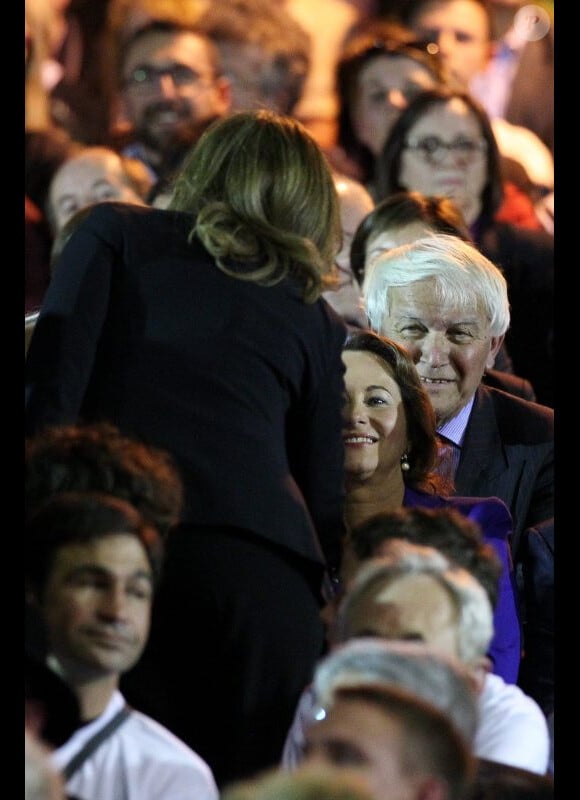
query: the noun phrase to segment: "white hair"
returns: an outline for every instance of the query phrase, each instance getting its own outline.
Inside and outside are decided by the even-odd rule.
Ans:
[[[364,562],[357,572],[351,587],[343,599],[338,611],[335,627],[335,635],[343,641],[351,636],[350,626],[351,620],[360,605],[368,602],[369,592],[374,597],[398,578],[413,574],[429,574],[451,595],[458,612],[457,639],[458,649],[457,656],[465,665],[472,665],[487,654],[493,635],[493,610],[486,591],[476,578],[464,569],[453,564],[435,548],[411,546],[399,549],[397,553],[393,552],[392,556],[372,558]]]
[[[506,280],[501,271],[473,245],[449,234],[431,234],[412,243],[399,246],[378,255],[366,270],[363,286],[363,294],[367,313],[371,328],[381,334],[385,315],[390,309],[389,290],[393,287],[405,287],[421,281],[433,280],[434,284],[434,296],[440,303],[455,305],[461,308],[478,308],[484,313],[489,323],[490,336],[500,336],[505,334],[510,324],[510,313]]]
[[[332,705],[335,690],[343,686],[348,686],[380,683],[403,688],[435,706],[446,713],[469,744],[473,742],[478,722],[478,710],[477,699],[470,675],[466,667],[453,658],[434,651],[426,644],[417,642],[389,641],[372,638],[356,638],[342,644],[318,663],[314,676],[313,687],[316,700],[314,714],[320,714],[318,708]]]

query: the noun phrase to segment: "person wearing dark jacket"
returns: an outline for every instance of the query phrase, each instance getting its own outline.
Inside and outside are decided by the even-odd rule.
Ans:
[[[122,431],[170,453],[179,467],[185,494],[181,524],[169,533],[164,575],[156,602],[149,646],[139,667],[147,677],[124,692],[146,714],[156,702],[155,716],[207,760],[220,784],[276,763],[299,695],[324,647],[324,632],[319,613],[332,571],[338,570],[343,529],[343,454],[341,420],[344,368],[340,357],[347,327],[322,298],[340,243],[340,211],[331,171],[316,143],[299,123],[269,111],[232,114],[211,126],[189,154],[167,210],[108,203],[96,205],[75,230],[60,256],[28,350],[26,420],[28,435],[55,424],[108,420]]]

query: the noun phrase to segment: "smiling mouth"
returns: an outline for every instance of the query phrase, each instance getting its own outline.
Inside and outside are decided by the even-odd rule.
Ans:
[[[373,444],[377,442],[377,438],[369,436],[361,435],[350,435],[343,438],[344,444]]]
[[[444,385],[449,384],[455,381],[448,379],[440,379],[421,377],[421,381],[425,384],[430,385]]]

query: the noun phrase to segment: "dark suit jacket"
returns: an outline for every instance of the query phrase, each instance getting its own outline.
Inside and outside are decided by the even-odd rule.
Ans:
[[[194,219],[188,214],[105,202],[95,207],[73,234],[57,264],[31,342],[26,363],[26,426],[29,436],[49,424],[108,419],[123,431],[170,451],[178,463],[185,484],[186,504],[183,521],[204,525],[228,525],[246,529],[311,560],[322,564],[321,547],[329,560],[338,560],[342,524],[343,452],[341,425],[344,368],[341,357],[347,327],[322,299],[310,305],[302,301],[297,285],[289,278],[270,288],[224,274],[200,243],[186,241]]]
[[[463,495],[501,498],[509,508],[513,521],[512,552],[517,562],[520,540],[523,530],[554,516],[554,446],[553,441],[554,413],[551,408],[529,402],[500,390],[479,385],[467,427],[455,479],[455,494]]]
[[[553,407],[554,362],[553,341],[554,315],[554,236],[543,230],[529,230],[507,223],[494,222],[481,228],[475,237],[477,245],[484,255],[502,270],[507,282],[511,313],[510,326],[506,334],[505,343],[512,361],[514,373],[530,381],[536,394],[538,402]]]
[[[483,376],[483,381],[485,385],[496,388],[523,398],[536,403],[536,396],[533,388],[530,382],[526,379],[510,373],[495,369],[487,370]]]

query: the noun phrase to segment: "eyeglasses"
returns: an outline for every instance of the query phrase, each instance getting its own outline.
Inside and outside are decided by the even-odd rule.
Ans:
[[[481,154],[487,151],[487,144],[483,139],[475,140],[464,138],[459,138],[452,142],[446,143],[436,136],[429,136],[420,140],[414,144],[408,142],[404,144],[404,149],[415,151],[428,163],[434,165],[438,165],[442,163],[448,151],[461,155],[462,159],[465,163],[472,163]]]
[[[176,88],[190,88],[196,86],[208,85],[212,84],[212,79],[205,78],[187,66],[175,63],[164,67],[156,67],[152,65],[143,64],[136,67],[130,75],[124,79],[124,86],[137,94],[145,95],[157,91],[160,80],[164,76],[169,76]]]

